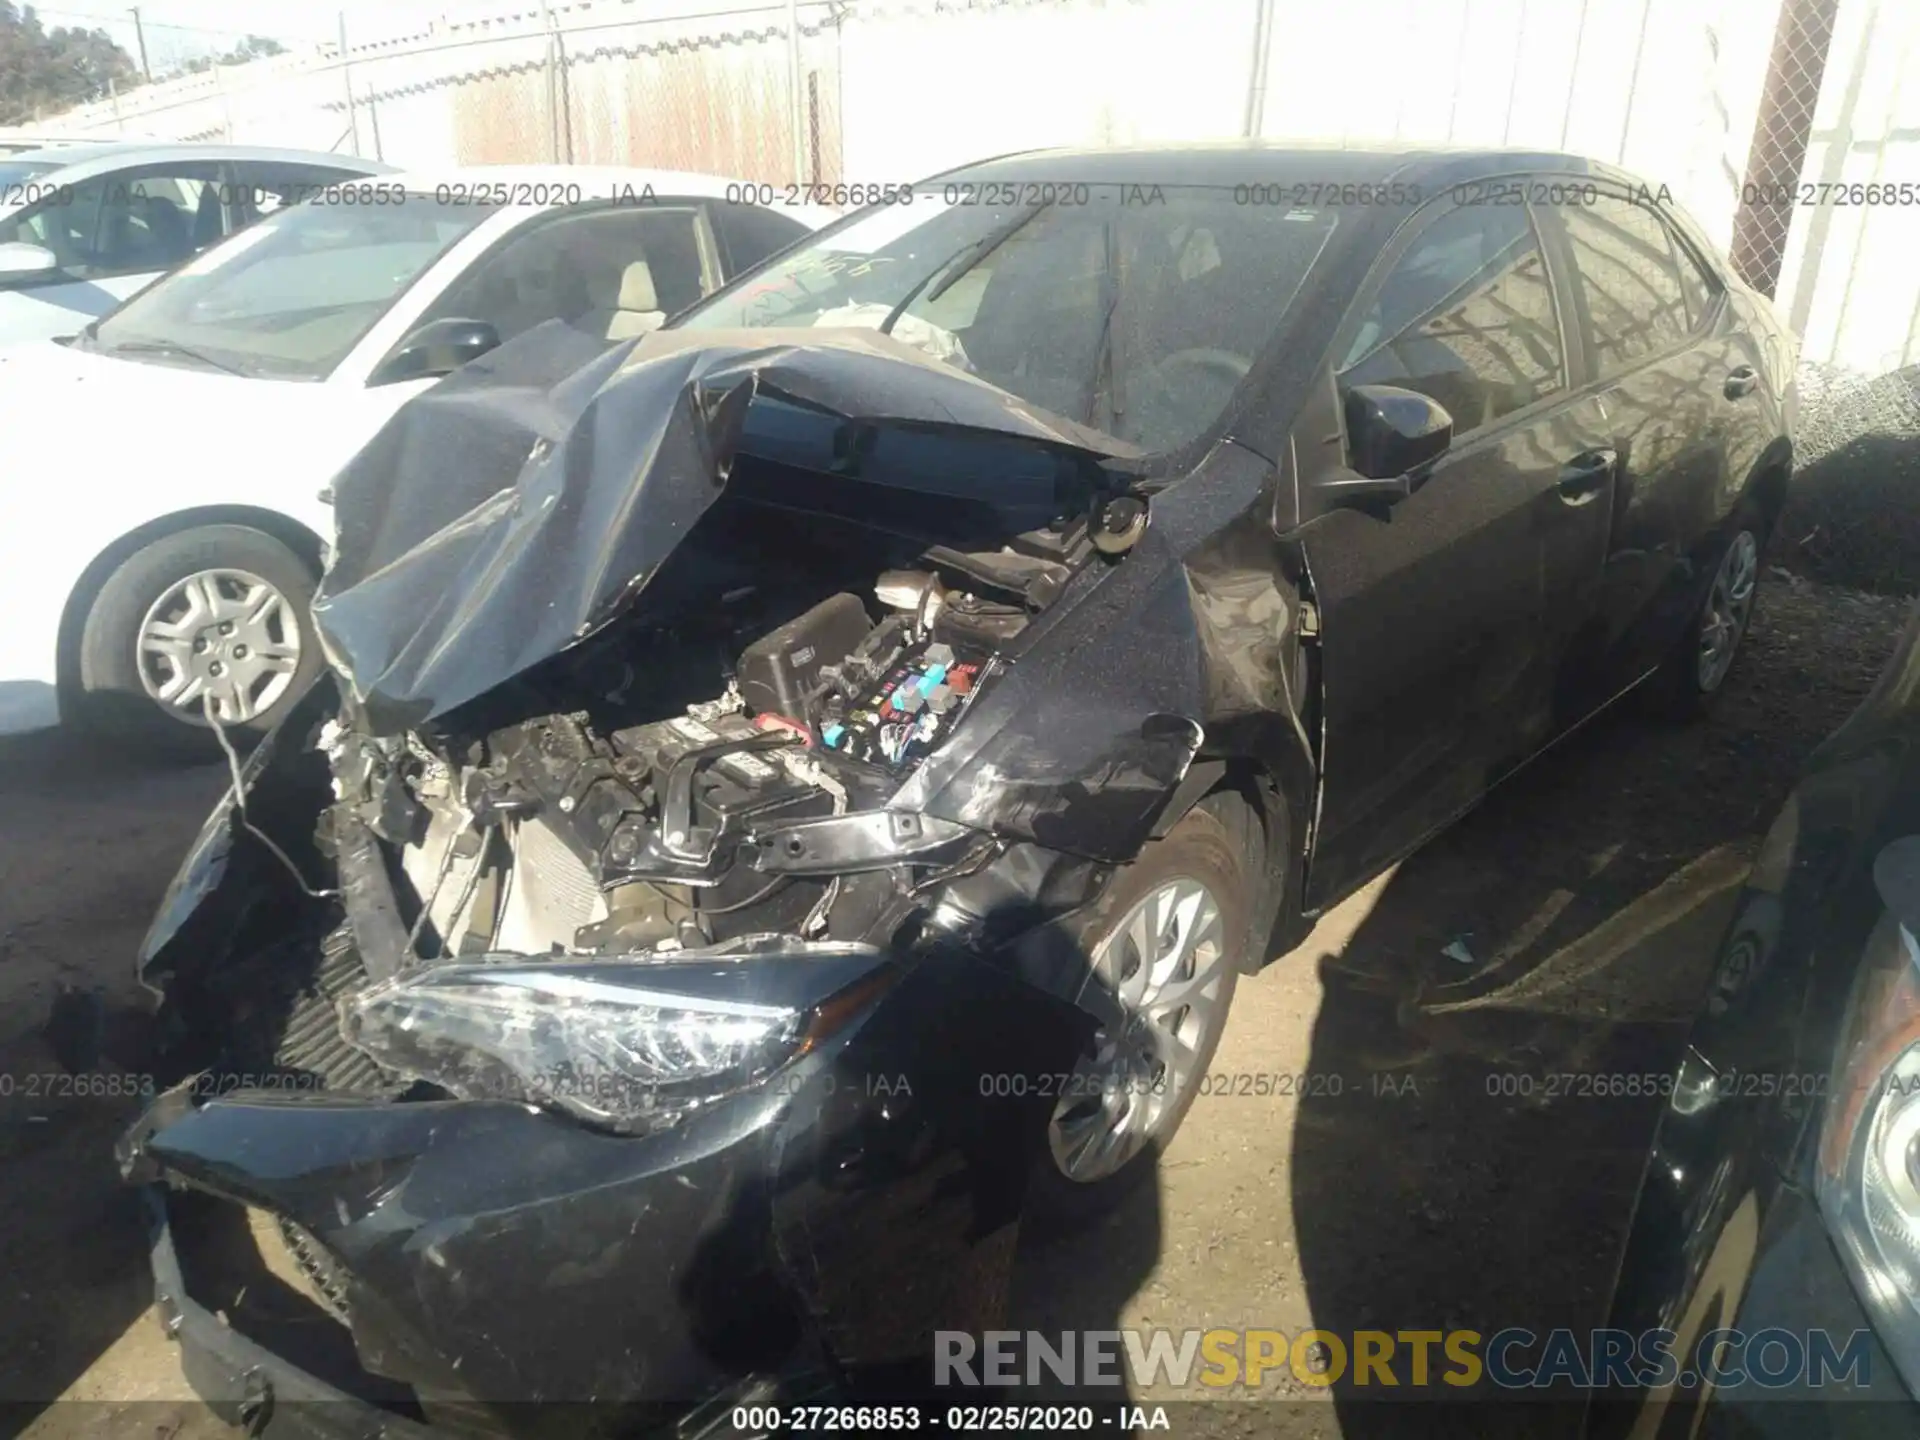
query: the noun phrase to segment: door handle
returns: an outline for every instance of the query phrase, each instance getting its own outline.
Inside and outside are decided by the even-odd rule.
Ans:
[[[1617,451],[1611,448],[1601,448],[1582,453],[1563,465],[1556,480],[1556,488],[1563,501],[1572,505],[1581,505],[1589,502],[1599,494],[1615,471],[1618,459]]]
[[[1722,390],[1726,398],[1732,400],[1744,397],[1757,388],[1759,381],[1759,374],[1752,365],[1742,365],[1729,372]]]

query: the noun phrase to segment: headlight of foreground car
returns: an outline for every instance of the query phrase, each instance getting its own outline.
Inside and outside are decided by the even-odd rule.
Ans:
[[[750,1085],[813,1047],[861,1011],[895,975],[869,947],[794,944],[775,953],[718,956],[706,951],[699,960],[611,959],[569,964],[531,963],[523,956],[437,965],[372,986],[342,1007],[346,1038],[390,1070],[436,1083],[461,1098],[513,1100],[555,1107],[592,1124],[627,1133],[651,1130],[693,1108]]]
[[[1837,1047],[1818,1160],[1817,1188],[1819,1203],[1860,1296],[1910,1390],[1920,1394],[1920,952],[1911,911],[1920,894],[1920,837],[1907,837],[1881,851],[1874,873],[1886,910],[1870,936],[1847,1023]]]

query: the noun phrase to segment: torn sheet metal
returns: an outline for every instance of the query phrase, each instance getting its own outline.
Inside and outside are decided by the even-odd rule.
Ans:
[[[327,652],[375,732],[393,734],[468,702],[605,625],[622,612],[727,484],[736,453],[751,447],[755,401],[766,397],[827,417],[838,461],[855,465],[882,429],[1007,441],[1097,466],[1135,456],[1124,443],[1035,407],[876,331],[663,331],[609,351],[555,321],[475,362],[404,407],[335,482],[338,544],[312,610]]]

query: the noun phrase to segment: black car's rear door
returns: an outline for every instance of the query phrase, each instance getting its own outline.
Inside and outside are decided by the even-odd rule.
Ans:
[[[1375,871],[1454,815],[1551,736],[1558,722],[1555,678],[1566,652],[1590,613],[1605,545],[1613,467],[1604,451],[1586,455],[1568,413],[1580,374],[1563,335],[1563,296],[1528,206],[1442,202],[1402,227],[1335,342],[1325,414],[1310,406],[1295,434],[1303,505],[1310,512],[1321,483],[1346,475],[1347,440],[1338,431],[1339,398],[1352,384],[1387,384],[1418,391],[1444,404],[1456,422],[1454,443],[1414,493],[1384,512],[1331,508],[1300,531],[1320,610],[1324,731],[1320,820],[1309,877],[1309,903],[1319,903]]]
[[[1718,278],[1670,230],[1649,197],[1588,180],[1566,188],[1570,202],[1543,212],[1545,238],[1572,282],[1567,331],[1584,339],[1591,382],[1577,416],[1584,445],[1615,450],[1621,475],[1612,497],[1609,543],[1600,596],[1572,678],[1584,706],[1599,702],[1639,678],[1663,658],[1687,625],[1715,559],[1713,539],[1759,449],[1749,432],[1759,420],[1761,402],[1741,386],[1743,374],[1758,384],[1762,359],[1730,314]]]

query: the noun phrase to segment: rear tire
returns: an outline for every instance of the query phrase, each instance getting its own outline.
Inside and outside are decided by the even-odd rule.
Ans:
[[[1676,645],[1649,684],[1648,697],[1655,712],[1673,720],[1697,719],[1707,713],[1723,690],[1749,630],[1756,602],[1766,530],[1755,507],[1744,505],[1735,515],[1728,538],[1717,558],[1714,576],[1702,601]]]
[[[292,708],[320,671],[322,658],[307,610],[317,583],[309,567],[290,548],[262,532],[233,524],[195,528],[163,536],[128,557],[103,585],[86,618],[79,644],[77,692],[66,707],[69,720],[85,733],[119,747],[183,757],[212,758],[220,752],[203,710],[203,695],[212,694],[228,738],[239,749],[257,742]]]
[[[1244,800],[1222,791],[1202,801],[1116,878],[1095,915],[1084,922],[1079,940],[1099,983],[1118,993],[1124,1026],[1103,1025],[1094,1057],[1083,1059],[1058,1102],[1029,1186],[1028,1219],[1042,1233],[1076,1227],[1109,1210],[1149,1176],[1193,1103],[1222,1035],[1248,941],[1251,907],[1264,858],[1260,824]]]

